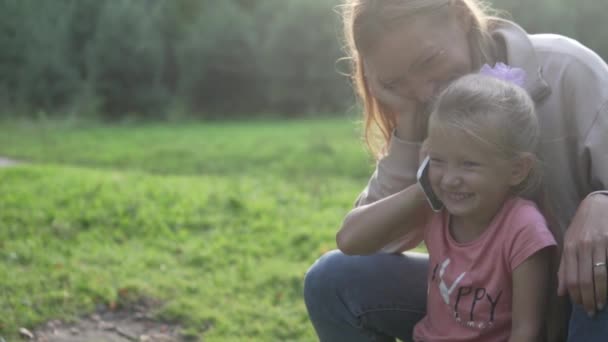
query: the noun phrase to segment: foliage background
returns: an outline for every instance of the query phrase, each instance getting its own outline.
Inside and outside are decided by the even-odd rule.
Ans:
[[[177,120],[184,117],[211,119],[260,116],[289,117],[342,112],[352,106],[353,98],[347,78],[341,74],[348,71],[348,63],[338,61],[343,55],[340,41],[341,29],[336,0],[114,0],[110,1],[88,0],[0,0],[0,107],[3,116],[95,116],[110,120],[125,119],[150,119]],[[608,56],[608,30],[599,29],[608,10],[608,2],[596,0],[534,0],[494,0],[494,7],[512,12],[512,17],[530,32],[550,32],[564,34],[580,40],[603,56]]]
[[[335,247],[335,232],[374,168],[374,162],[365,150],[348,79],[340,41],[339,0],[0,0],[0,156],[24,162],[0,172],[0,340],[16,340],[20,326],[33,329],[51,319],[71,320],[100,308],[127,307],[142,298],[153,298],[163,304],[154,308],[153,317],[182,325],[189,340],[220,341],[310,341],[316,339],[302,300],[303,275],[315,259]],[[604,57],[608,56],[608,31],[602,28],[608,4],[605,0],[494,0],[495,7],[512,13],[512,17],[530,32],[555,32],[576,38]]]

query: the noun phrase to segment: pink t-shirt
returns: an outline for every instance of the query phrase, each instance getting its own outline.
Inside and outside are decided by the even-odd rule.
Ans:
[[[512,272],[524,261],[538,251],[546,247],[556,245],[555,239],[547,227],[546,222],[534,203],[520,198],[510,198],[492,221],[489,227],[475,240],[465,243],[458,243],[452,237],[448,230],[449,215],[445,210],[435,215],[425,228],[424,239],[429,252],[430,266],[428,282],[427,315],[414,327],[414,342],[462,341],[473,342],[500,342],[509,340],[511,328],[512,298]]]

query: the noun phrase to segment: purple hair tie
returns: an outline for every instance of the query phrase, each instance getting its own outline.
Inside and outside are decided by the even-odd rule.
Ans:
[[[490,67],[488,64],[484,64],[478,73],[485,75],[491,76],[505,81],[513,83],[523,88],[525,83],[526,77],[526,73],[523,69],[509,66],[503,63],[498,62],[500,63],[496,63],[494,67]]]

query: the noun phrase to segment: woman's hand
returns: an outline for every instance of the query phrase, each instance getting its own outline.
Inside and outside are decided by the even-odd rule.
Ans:
[[[380,82],[374,72],[368,68],[366,76],[366,81],[371,95],[383,106],[390,111],[394,112],[397,116],[397,121],[396,134],[398,138],[408,141],[421,141],[427,136],[428,113],[424,110],[424,106],[409,98],[401,94],[396,90],[400,87],[391,88],[387,87]]]
[[[559,281],[558,294],[565,295],[567,291],[573,303],[581,304],[591,317],[597,310],[601,310],[606,305],[608,280],[606,267],[608,243],[608,194],[597,193],[586,197],[579,206],[575,215],[564,237],[564,248],[558,273]]]
[[[388,109],[396,113],[402,113],[411,112],[415,107],[412,100],[401,94],[399,94],[399,85],[388,87],[382,83],[375,72],[371,67],[366,65],[365,72],[365,78],[370,92],[375,99]]]

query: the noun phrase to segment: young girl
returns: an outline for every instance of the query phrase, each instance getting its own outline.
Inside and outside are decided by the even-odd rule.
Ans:
[[[367,254],[375,252],[373,246],[381,246],[397,240],[411,248],[424,240],[429,252],[427,315],[414,327],[414,342],[459,341],[539,341],[543,339],[546,302],[552,278],[550,271],[556,241],[537,206],[529,198],[537,198],[540,190],[539,164],[534,154],[539,136],[539,128],[532,101],[524,89],[512,82],[481,74],[472,74],[456,80],[440,94],[430,115],[425,151],[430,159],[429,180],[433,192],[442,202],[443,210],[434,213],[426,204],[426,198],[419,185],[415,184],[396,194],[401,200],[382,200],[353,209],[347,216],[337,236],[338,247],[346,254]],[[396,217],[402,224],[377,225],[377,217]],[[512,78],[514,71],[503,66],[501,70],[493,70],[503,78]]]
[[[343,0],[342,12],[346,45],[354,90],[361,104],[365,135],[377,160],[376,168],[355,203],[360,206],[387,199],[415,183],[421,143],[426,138],[430,100],[455,78],[479,70],[482,65],[500,62],[525,70],[528,75],[524,87],[536,104],[536,110],[542,133],[538,151],[543,161],[543,181],[551,191],[550,202],[555,214],[556,227],[565,235],[558,276],[559,294],[567,296],[574,305],[569,325],[566,317],[549,330],[549,341],[564,341],[567,333],[569,342],[608,341],[608,240],[608,115],[608,65],[594,52],[575,40],[557,34],[530,34],[514,22],[494,17],[489,1],[477,0]],[[326,252],[307,271],[304,281],[304,298],[311,322],[320,340],[354,342],[407,340],[412,336],[413,326],[425,316],[428,261],[427,255],[404,253],[400,245],[383,246],[366,246],[370,253],[381,248],[385,253],[362,256],[349,256],[337,250]],[[400,226],[403,214],[401,196],[396,195],[395,216],[384,216],[370,222],[371,226],[386,229],[393,222]],[[552,293],[550,303],[557,302],[557,293]]]

